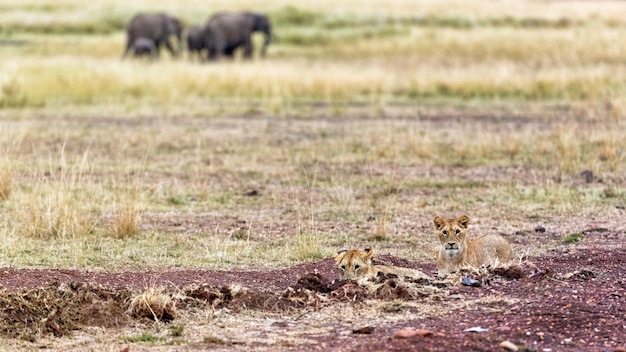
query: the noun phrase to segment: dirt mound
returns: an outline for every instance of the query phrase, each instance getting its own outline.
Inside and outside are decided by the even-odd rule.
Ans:
[[[234,285],[228,286],[192,285],[179,289],[153,287],[142,291],[80,283],[61,284],[55,283],[40,288],[11,291],[6,289],[0,292],[0,313],[6,318],[0,322],[0,335],[34,341],[42,335],[63,336],[84,326],[93,326],[109,328],[125,326],[132,321],[150,320],[167,322],[176,319],[179,309],[214,307],[219,308],[226,307],[233,311],[251,309],[275,312],[310,307],[317,309],[324,305],[339,302],[359,303],[369,299],[413,299],[427,295],[426,291],[421,292],[414,287],[423,286],[424,282],[403,281],[393,276],[381,276],[371,280],[364,280],[360,282],[331,280],[317,272],[304,274],[285,290],[257,290]]]
[[[83,325],[104,327],[108,328],[121,326],[127,324],[129,319],[126,313],[126,302],[130,297],[130,292],[124,289],[118,290],[111,290],[79,284],[65,285],[51,284],[51,285],[37,289],[14,292],[3,290],[0,294],[0,314],[4,317],[0,326],[0,334],[9,337],[18,337],[33,341],[40,334],[51,334],[55,336],[62,336]]]

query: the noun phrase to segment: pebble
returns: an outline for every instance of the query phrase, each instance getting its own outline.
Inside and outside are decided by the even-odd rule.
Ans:
[[[370,334],[374,331],[374,327],[369,326],[365,326],[357,329],[352,330],[352,333],[355,334]]]
[[[393,335],[394,338],[408,338],[416,336],[429,336],[433,335],[433,332],[429,330],[421,329],[413,330],[415,329],[401,329],[403,330],[396,331]]]
[[[583,170],[579,175],[584,179],[586,183],[592,183],[595,177],[594,174],[592,170]]]
[[[518,346],[507,340],[500,343],[499,346],[506,349],[510,351],[517,351],[519,350]]]
[[[463,330],[466,332],[485,332],[489,331],[489,329],[480,327],[473,327]]]
[[[477,280],[470,278],[464,278],[461,282],[462,285],[467,286],[475,287],[479,287],[481,286],[481,282],[478,280]]]
[[[613,351],[614,352],[626,352],[626,347],[620,346],[616,347]]]

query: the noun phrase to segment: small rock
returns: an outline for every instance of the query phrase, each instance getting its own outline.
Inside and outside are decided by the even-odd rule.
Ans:
[[[421,329],[413,330],[415,329],[401,329],[403,330],[396,331],[393,335],[394,338],[408,338],[416,336],[421,336],[425,337],[434,335],[433,334],[433,332],[429,330]]]
[[[534,230],[538,233],[542,233],[546,232],[546,228],[542,225],[537,225]]]
[[[481,286],[481,282],[478,280],[477,280],[470,278],[464,278],[461,282],[462,285],[467,286],[475,287],[479,287]]]
[[[368,326],[366,326],[364,327],[352,330],[352,333],[355,334],[370,334],[374,331],[374,327]]]
[[[260,194],[258,190],[254,189],[253,190],[246,192],[245,195],[246,196],[250,197],[257,196]]]
[[[619,346],[617,347],[612,351],[615,352],[626,352],[626,347],[623,346]]]
[[[572,343],[572,339],[570,338],[566,338],[560,342],[562,343],[560,344],[563,344],[568,345]]]
[[[120,352],[128,352],[130,351],[129,346],[124,346],[121,350]]]
[[[593,171],[589,170],[583,170],[579,175],[584,179],[586,183],[589,183],[593,182],[594,178],[594,176]]]
[[[473,327],[463,330],[466,332],[488,332],[489,330],[490,329],[479,327]]]
[[[519,349],[516,345],[511,342],[507,340],[500,343],[499,346],[506,349],[510,351],[518,351]]]

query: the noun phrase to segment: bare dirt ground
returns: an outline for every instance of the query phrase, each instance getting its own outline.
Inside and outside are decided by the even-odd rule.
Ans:
[[[161,331],[186,321],[188,334],[204,310],[213,312],[208,324],[212,326],[202,335],[178,340],[171,336],[156,344],[128,343],[118,337],[107,345],[110,350],[139,350],[150,348],[166,350],[233,349],[276,350],[399,351],[409,350],[442,351],[460,350],[469,351],[505,350],[498,345],[507,340],[522,351],[620,351],[626,342],[626,251],[623,234],[602,230],[586,232],[584,244],[559,247],[548,255],[523,259],[510,266],[462,273],[452,278],[413,282],[382,276],[373,283],[338,282],[333,259],[329,258],[280,270],[252,271],[181,270],[108,273],[74,270],[0,269],[0,309],[3,317],[0,328],[5,344],[11,347],[11,339],[39,348],[59,348],[59,341],[72,341],[96,327],[119,334],[129,328],[146,327]],[[171,298],[171,304],[160,311],[136,312],[129,310],[133,296],[155,287],[161,294]],[[380,255],[377,261],[418,268],[433,273],[434,265],[421,265],[389,255]],[[464,286],[459,283],[461,277],[471,277],[481,282],[479,287]],[[64,348],[80,349],[81,344],[67,342]],[[249,338],[249,329],[258,329],[256,338]],[[236,322],[234,329],[225,322],[231,319]]]

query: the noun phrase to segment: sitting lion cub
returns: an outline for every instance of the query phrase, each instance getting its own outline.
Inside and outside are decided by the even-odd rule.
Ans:
[[[499,235],[490,234],[475,238],[468,238],[467,234],[469,218],[466,214],[456,219],[444,219],[438,216],[434,218],[434,223],[441,245],[439,252],[437,261],[438,275],[443,276],[449,273],[456,271],[461,267],[467,265],[478,267],[485,264],[492,264],[498,261],[501,263],[508,262],[512,257],[512,251],[510,246],[506,239]]]
[[[392,274],[403,277],[433,279],[419,270],[400,267],[384,265],[378,265],[376,266],[372,264],[372,258],[374,254],[374,250],[370,248],[366,248],[363,252],[355,249],[349,250],[344,249],[337,252],[336,261],[338,267],[341,280],[353,279],[361,277],[376,277],[380,271],[384,274]]]

